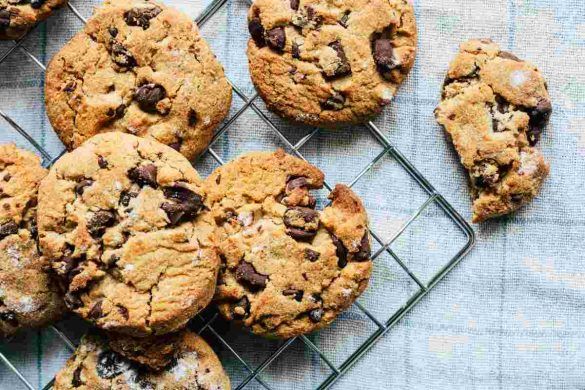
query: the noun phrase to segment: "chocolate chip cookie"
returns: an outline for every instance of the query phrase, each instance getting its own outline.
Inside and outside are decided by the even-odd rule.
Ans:
[[[549,166],[536,146],[542,131],[547,124],[552,111],[552,107],[545,80],[536,67],[510,53],[501,50],[497,44],[488,39],[469,41],[461,45],[460,52],[450,66],[443,90],[442,99],[435,112],[438,123],[442,125],[452,140],[461,160],[469,175],[473,200],[473,222],[479,222],[513,212],[529,202],[536,196],[549,172]]]
[[[342,0],[334,3],[323,0],[255,0],[249,11],[248,25],[251,36],[248,46],[249,65],[252,79],[259,93],[272,111],[293,121],[317,126],[332,127],[339,124],[364,122],[380,112],[384,106],[390,103],[397,90],[414,64],[417,34],[413,7],[405,0]]]
[[[68,0],[0,0],[0,40],[15,39],[19,38],[37,23],[48,18],[52,14],[54,10],[66,4]]]
[[[63,142],[70,151],[95,134],[112,131],[118,131],[155,139],[178,150],[189,159],[193,159],[207,147],[215,129],[227,115],[231,102],[231,90],[222,67],[200,34],[196,25],[184,14],[155,2],[143,0],[107,1],[91,18],[82,32],[78,33],[52,60],[47,71],[45,92],[48,118]]]
[[[33,153],[19,149],[13,144],[0,145],[0,338],[9,336],[22,328],[40,327],[58,319],[64,310],[64,305],[57,286],[51,279],[47,272],[49,267],[45,258],[41,257],[37,248],[37,238],[36,215],[38,185],[46,174],[46,170],[40,165],[40,159]]]
[[[309,190],[322,188],[324,176],[318,169],[306,162],[288,155],[281,150],[274,153],[249,153],[217,169],[207,180],[209,202],[216,225],[222,263],[215,299],[224,318],[239,322],[256,334],[269,337],[288,338],[326,327],[361,294],[367,286],[372,267],[366,210],[360,200],[347,186],[338,185],[330,195],[333,204],[322,211],[315,210],[315,200]]]
[[[160,370],[154,370],[124,357],[113,350],[106,337],[97,333],[86,335],[72,357],[68,361],[63,369],[57,374],[54,386],[55,390],[67,390],[75,388],[96,390],[125,389],[146,389],[175,390],[179,389],[224,390],[230,390],[230,381],[223,369],[221,363],[212,349],[201,337],[190,331],[183,331],[177,337],[175,356],[170,363]]]
[[[213,295],[219,264],[219,258],[212,242],[213,222],[204,204],[206,193],[198,174],[184,157],[171,148],[152,140],[118,132],[96,135],[78,148],[57,161],[41,184],[39,192],[39,241],[44,254],[48,257],[66,292],[65,301],[70,309],[101,328],[136,336],[159,335],[179,329],[192,317],[209,303]]]

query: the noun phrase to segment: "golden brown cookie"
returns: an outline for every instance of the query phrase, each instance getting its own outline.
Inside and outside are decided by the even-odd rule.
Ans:
[[[65,300],[70,309],[101,328],[137,336],[158,335],[177,330],[211,301],[220,260],[212,243],[213,221],[204,206],[205,190],[197,173],[183,156],[171,148],[151,140],[117,132],[99,134],[57,161],[41,184],[39,192],[39,239],[44,254],[51,259],[53,268],[67,291]]]
[[[397,90],[414,64],[417,34],[413,7],[405,0],[343,0],[335,2],[320,0],[255,0],[249,11],[248,20],[251,37],[248,44],[248,55],[251,77],[259,93],[271,110],[291,120],[311,125],[330,127],[341,124],[364,122],[380,112],[384,106],[390,103]]]
[[[330,195],[333,204],[322,211],[315,210],[315,200],[308,190],[322,188],[324,176],[318,169],[306,162],[286,154],[280,150],[274,153],[259,152],[247,154],[219,168],[207,179],[208,201],[218,228],[217,238],[223,262],[215,298],[221,313],[225,318],[239,322],[256,334],[269,337],[288,338],[323,328],[332,322],[340,312],[348,308],[367,286],[372,268],[367,218],[366,212],[360,199],[346,186],[338,185]]]
[[[54,10],[66,4],[68,0],[0,0],[0,40],[15,39],[20,37],[29,30],[37,23],[46,19],[52,14]]]
[[[117,353],[112,349],[106,337],[97,333],[86,335],[73,355],[57,375],[54,386],[55,390],[77,389],[84,390],[118,390],[141,389],[176,390],[230,390],[230,382],[219,360],[213,350],[201,337],[190,331],[184,331],[177,335],[176,354],[171,363],[160,370],[156,371],[128,359]],[[140,344],[140,339],[135,342]]]
[[[553,111],[545,80],[535,66],[507,52],[502,51],[496,43],[486,39],[469,41],[461,45],[461,50],[450,66],[443,90],[442,99],[435,112],[437,120],[450,136],[464,166],[469,174],[473,200],[473,222],[479,222],[513,212],[533,199],[538,193],[549,171],[549,165],[535,146]]]
[[[36,217],[38,185],[47,172],[40,164],[40,159],[33,153],[16,148],[13,144],[0,145],[0,338],[13,335],[18,329],[40,327],[58,319],[64,311],[64,305],[57,286],[51,279],[47,271],[49,267],[47,261],[39,253],[37,247],[37,234]]]
[[[212,138],[214,130],[227,115],[231,102],[231,89],[221,66],[200,34],[196,25],[185,15],[160,3],[143,0],[120,1],[108,0],[97,10],[84,29],[73,38],[52,60],[47,70],[45,94],[48,118],[63,142],[70,151],[97,133],[118,131],[155,139],[178,150],[190,160],[204,151]]]

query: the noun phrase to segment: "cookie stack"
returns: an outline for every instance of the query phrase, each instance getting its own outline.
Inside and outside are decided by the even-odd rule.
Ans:
[[[189,161],[204,152],[231,105],[231,89],[222,68],[188,16],[149,0],[105,1],[86,25],[52,60],[46,74],[46,107],[50,121],[69,151],[46,172],[37,157],[8,144],[0,148],[0,335],[6,337],[23,328],[43,326],[59,318],[67,308],[95,326],[57,377],[55,389],[94,388],[230,389],[229,380],[211,348],[187,326],[190,320],[210,304],[215,304],[223,317],[260,336],[286,339],[325,328],[366,289],[372,270],[368,218],[362,202],[347,186],[337,185],[329,196],[331,204],[319,211],[311,191],[323,188],[324,174],[307,162],[278,151],[247,153],[215,170],[207,179],[201,179]],[[256,0],[250,9],[248,54],[252,79],[270,109],[292,121],[326,127],[367,121],[389,103],[414,63],[417,36],[412,5],[403,0],[375,0],[331,3],[320,0]],[[466,42],[449,70],[436,116],[451,138],[469,175],[474,200],[473,220],[478,222],[516,210],[536,196],[550,168],[535,146],[552,110],[545,81],[535,67],[504,51],[488,39]],[[0,2],[0,34],[10,37],[26,27],[20,21],[29,11],[38,18],[59,2],[7,3]]]

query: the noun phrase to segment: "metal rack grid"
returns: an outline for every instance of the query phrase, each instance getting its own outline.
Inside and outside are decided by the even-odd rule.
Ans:
[[[218,318],[218,313],[197,315],[197,319],[201,324],[198,333],[210,332],[235,358],[248,372],[247,377],[233,388],[237,390],[244,389],[254,380],[264,389],[271,390],[270,386],[260,376],[274,361],[298,339],[310,350],[318,355],[332,372],[316,389],[328,389],[344,374],[423,298],[462,260],[475,244],[475,234],[470,226],[432,185],[392,143],[373,122],[368,122],[366,126],[372,136],[384,149],[361,170],[349,184],[351,188],[385,156],[390,156],[398,163],[428,196],[426,200],[402,225],[389,240],[385,241],[370,228],[370,235],[380,247],[372,256],[372,261],[384,253],[388,254],[418,286],[418,291],[404,302],[387,321],[380,320],[357,301],[353,305],[366,316],[374,325],[376,330],[339,365],[334,364],[316,344],[304,335],[288,340],[282,344],[267,358],[253,368],[213,326]],[[448,261],[424,284],[395,252],[391,246],[412,223],[432,204],[436,204],[457,227],[465,238],[465,244],[461,246],[455,255]],[[299,150],[321,130],[315,129],[293,144],[264,112],[258,107],[258,93],[248,97],[230,80],[233,91],[243,101],[243,105],[218,130],[205,153],[210,155],[220,166],[225,163],[219,155],[212,147],[217,141],[244,112],[251,109],[268,125],[270,129],[297,157],[306,160]],[[65,149],[57,156],[52,156],[24,129],[0,108],[0,115],[8,124],[34,147],[43,158],[43,165],[49,167],[64,154]],[[0,65],[16,50],[21,50],[41,71],[46,72],[46,66],[22,44],[32,30],[17,40],[13,41],[13,45],[0,56]],[[213,0],[195,20],[200,27],[207,23],[229,0]],[[1,351],[0,359],[20,380],[30,390],[36,389]],[[61,340],[69,350],[73,351],[77,345],[57,326],[49,327]],[[69,11],[85,24],[86,20],[70,1],[68,5]],[[54,382],[54,378],[42,388],[51,389]],[[326,189],[332,189],[329,183],[325,182]],[[250,5],[250,0],[238,0],[245,1]]]

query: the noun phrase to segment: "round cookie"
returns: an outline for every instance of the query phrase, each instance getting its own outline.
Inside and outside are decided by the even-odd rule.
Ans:
[[[510,53],[501,50],[497,44],[488,39],[467,41],[461,45],[460,52],[450,66],[443,90],[442,99],[435,112],[438,123],[442,125],[452,140],[463,165],[468,172],[473,200],[473,222],[479,222],[513,212],[529,202],[536,196],[549,172],[549,166],[539,150],[535,148],[541,133],[548,122],[552,111],[552,107],[545,80],[536,67]]]
[[[0,145],[0,338],[10,336],[20,329],[40,327],[57,320],[64,311],[63,301],[59,294],[58,287],[51,279],[46,271],[48,267],[47,261],[39,253],[37,247],[36,207],[38,185],[47,172],[40,164],[40,159],[33,153],[19,149],[13,144]]]
[[[215,299],[224,318],[239,322],[256,334],[268,337],[287,338],[314,331],[327,326],[361,294],[367,286],[372,268],[366,210],[357,196],[346,186],[338,185],[330,195],[333,204],[322,211],[315,211],[315,201],[308,190],[323,188],[323,173],[305,161],[292,157],[280,150],[274,153],[249,153],[217,169],[207,180],[209,204],[218,227],[216,234],[223,263],[220,272]]]
[[[190,160],[204,151],[212,138],[214,130],[227,115],[231,102],[231,89],[222,67],[201,36],[197,27],[186,15],[153,1],[132,0],[128,1],[106,1],[89,20],[83,31],[78,34],[56,54],[48,66],[45,91],[47,115],[63,143],[71,150],[98,133],[118,131],[155,139],[178,150]]]
[[[65,301],[70,309],[101,328],[137,336],[158,335],[177,330],[210,302],[215,288],[219,259],[212,242],[213,222],[204,206],[205,192],[198,174],[184,157],[174,150],[155,141],[117,132],[97,135],[56,162],[40,186],[38,211],[39,241],[44,254],[52,260],[52,265],[66,290]]]
[[[54,390],[79,389],[106,390],[148,389],[169,390],[189,390],[193,389],[212,390],[230,390],[230,382],[219,360],[213,350],[202,338],[192,331],[183,331],[178,336],[177,348],[173,361],[161,370],[155,371],[126,358],[112,350],[106,337],[100,334],[94,333],[85,336],[74,354],[56,376]]]
[[[30,29],[37,23],[46,19],[52,14],[54,10],[66,4],[68,0],[0,0],[0,40],[16,39],[20,37]]]
[[[248,20],[251,37],[248,44],[248,55],[251,77],[258,91],[270,109],[280,115],[293,121],[317,126],[332,127],[340,124],[365,122],[380,112],[385,105],[389,104],[414,63],[417,37],[413,6],[406,0],[345,0],[334,2],[322,0],[255,0],[249,11]]]

